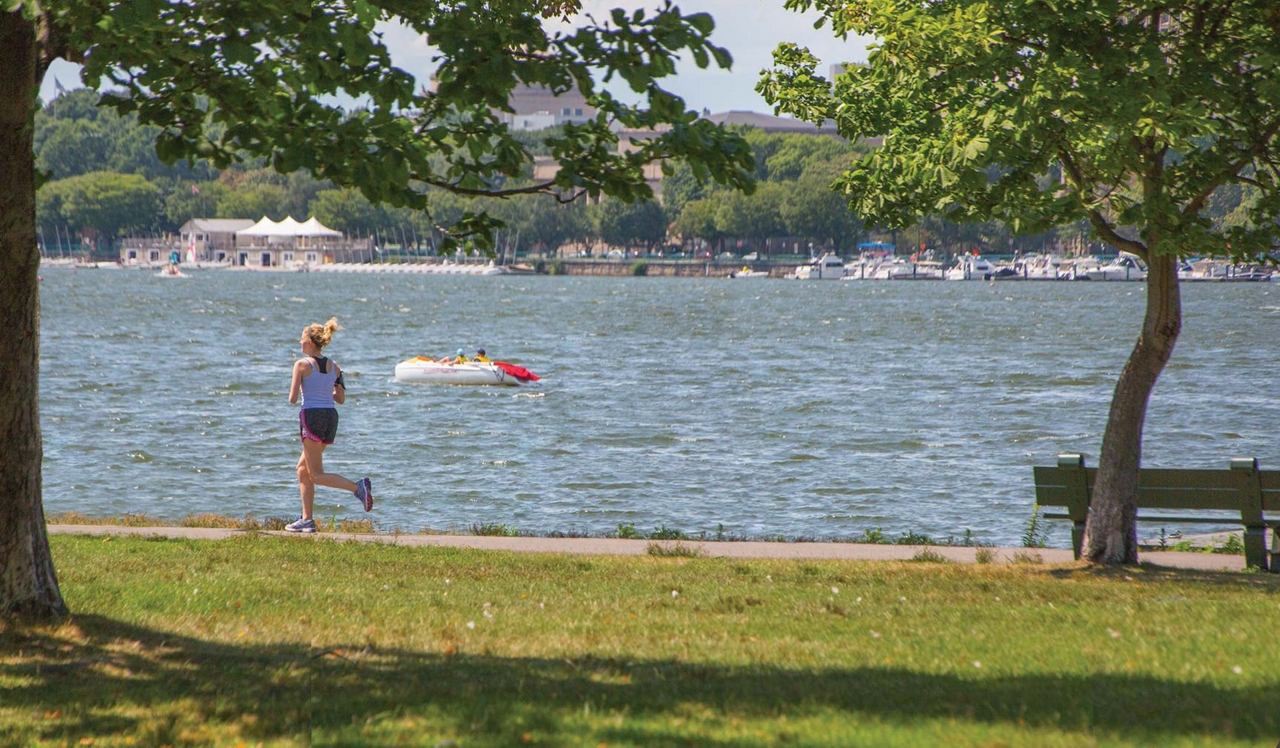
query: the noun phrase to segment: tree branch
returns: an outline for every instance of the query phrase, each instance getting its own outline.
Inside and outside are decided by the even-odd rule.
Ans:
[[[561,204],[568,204],[577,200],[586,194],[586,190],[582,189],[572,193],[567,196],[553,192],[547,194],[551,194],[556,201]]]
[[[1093,195],[1094,191],[1084,174],[1082,167],[1077,163],[1074,157],[1066,147],[1062,146],[1057,149],[1058,155],[1063,164],[1063,168],[1075,186],[1077,193],[1081,195]]]
[[[1215,190],[1229,179],[1233,177],[1239,181],[1259,187],[1263,186],[1258,181],[1240,174],[1240,170],[1250,163],[1254,154],[1265,161],[1269,143],[1280,131],[1280,118],[1278,118],[1263,129],[1253,146],[1251,155],[1243,157],[1230,163],[1219,172],[1196,196],[1191,199],[1181,212],[1184,217],[1195,215],[1203,208],[1204,204]]]
[[[1252,160],[1248,158],[1243,158],[1229,164],[1219,172],[1217,176],[1211,179],[1200,192],[1193,197],[1181,211],[1182,217],[1190,217],[1199,213],[1207,200],[1215,190],[1233,176],[1238,176],[1238,172]]]
[[[1102,238],[1114,246],[1127,250],[1146,261],[1148,252],[1145,245],[1140,242],[1129,239],[1119,234],[1097,209],[1090,209],[1087,214],[1091,224]],[[1082,170],[1069,151],[1064,148],[1059,148],[1058,154],[1063,163],[1064,169],[1075,186],[1078,194],[1093,194],[1092,188],[1086,189],[1086,179]]]
[[[1141,258],[1144,262],[1148,262],[1148,254],[1146,245],[1141,242],[1127,238],[1118,233],[1112,225],[1102,216],[1101,212],[1095,209],[1088,212],[1090,223],[1104,240],[1116,247],[1130,252]]]
[[[1002,33],[998,36],[1004,41],[1017,46],[1035,50],[1039,52],[1044,52],[1048,51],[1047,45],[1039,42],[1035,42],[1025,39],[1013,36],[1007,33]]]

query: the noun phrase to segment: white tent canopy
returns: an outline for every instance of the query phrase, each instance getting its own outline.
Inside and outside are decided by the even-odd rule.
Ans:
[[[236,232],[237,236],[284,236],[279,230],[279,224],[265,216],[263,218],[250,227],[240,230]]]
[[[326,236],[331,237],[343,236],[341,232],[326,227],[313,216],[301,224],[290,216],[277,223],[264,216],[261,220],[248,228],[235,232],[239,236],[249,236],[266,237],[270,239]]]
[[[322,224],[313,216],[306,221],[300,224],[301,236],[342,236],[342,232],[328,228]]]
[[[277,223],[277,227],[278,235],[290,237],[295,237],[300,236],[298,229],[302,225],[290,216],[286,216],[286,218]]]

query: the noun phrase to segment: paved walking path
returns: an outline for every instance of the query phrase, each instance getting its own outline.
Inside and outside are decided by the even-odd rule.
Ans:
[[[651,544],[670,546],[679,544],[697,551],[703,557],[783,559],[908,560],[926,549],[953,562],[976,563],[977,547],[922,546],[817,542],[706,541],[702,540],[661,541],[603,538],[499,537],[460,535],[345,534],[337,533],[298,534],[268,530],[260,534],[341,541],[372,542],[419,547],[467,548],[518,552],[632,556],[647,555]],[[67,534],[153,536],[215,540],[233,537],[246,531],[227,529],[175,527],[132,527],[101,525],[48,525],[51,534]],[[1163,567],[1211,571],[1244,571],[1244,556],[1189,552],[1152,552],[1140,555],[1142,563]],[[992,563],[1010,562],[1022,555],[1038,555],[1045,564],[1068,564],[1074,561],[1070,549],[988,548],[994,555]]]

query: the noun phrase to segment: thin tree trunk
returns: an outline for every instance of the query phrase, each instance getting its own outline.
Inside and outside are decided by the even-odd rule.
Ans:
[[[68,613],[59,591],[47,539],[42,503],[42,447],[38,408],[39,316],[38,280],[39,254],[36,244],[34,187],[33,119],[38,77],[36,29],[17,12],[0,12],[0,103],[0,446],[0,617],[36,619],[62,616]]]
[[[1150,396],[1158,378],[1171,356],[1181,329],[1181,305],[1175,258],[1168,256],[1152,256],[1148,265],[1146,314],[1139,339],[1120,375],[1113,398],[1101,450],[1084,542],[1084,557],[1091,562],[1109,564],[1135,564],[1138,560],[1136,523],[1139,470],[1141,462],[1143,426]]]

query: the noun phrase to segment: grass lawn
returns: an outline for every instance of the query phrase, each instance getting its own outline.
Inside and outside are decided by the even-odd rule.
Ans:
[[[1268,746],[1280,739],[1280,649],[1274,641],[1280,578],[1265,574],[1217,574],[1139,569],[1100,572],[1071,567],[926,563],[767,561],[667,557],[599,558],[392,546],[251,535],[225,541],[51,536],[63,594],[75,615],[66,625],[0,631],[0,745],[116,745],[735,746],[1120,746]]]

